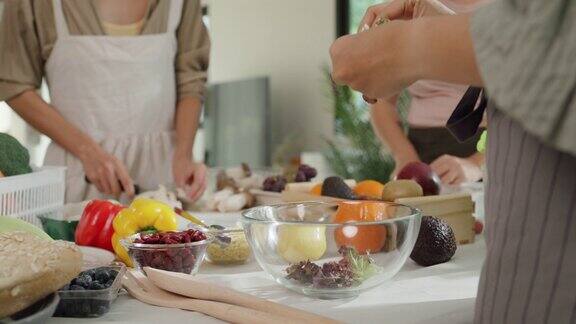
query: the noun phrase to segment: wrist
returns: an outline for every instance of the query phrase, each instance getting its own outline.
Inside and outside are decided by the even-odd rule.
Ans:
[[[479,168],[481,168],[484,163],[484,155],[481,153],[477,153],[467,158],[467,160],[468,160]]]
[[[417,153],[413,147],[409,144],[409,147],[405,147],[399,148],[395,150],[392,150],[392,153],[396,162],[409,163],[409,162],[420,161],[419,157]]]
[[[426,52],[425,46],[422,45],[424,41],[422,38],[422,33],[419,31],[423,28],[420,20],[413,21],[401,22],[402,30],[397,35],[402,38],[397,43],[402,45],[399,48],[400,54],[396,56],[398,61],[396,64],[400,67],[405,80],[405,84],[411,84],[423,78],[427,64],[426,61],[426,55],[422,55]]]
[[[182,148],[176,147],[176,148],[173,155],[174,159],[181,160],[191,160],[193,159],[192,155],[193,155],[191,148],[190,149],[186,148]]]
[[[80,141],[79,145],[74,146],[74,149],[70,152],[75,156],[80,160],[83,161],[90,159],[93,159],[94,154],[99,154],[102,150],[99,144],[92,140],[87,138]]]
[[[405,39],[404,52],[401,56],[404,60],[403,64],[407,66],[408,71],[407,74],[412,83],[418,80],[429,79],[433,73],[434,66],[432,60],[432,56],[438,44],[430,42],[429,31],[435,28],[432,18],[421,18],[406,23],[405,32]]]

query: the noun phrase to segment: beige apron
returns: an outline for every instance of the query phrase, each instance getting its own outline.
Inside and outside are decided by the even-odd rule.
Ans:
[[[158,184],[172,184],[171,167],[173,136],[173,122],[176,104],[176,81],[174,63],[177,47],[176,32],[182,11],[182,0],[172,0],[166,33],[131,37],[93,36],[70,36],[63,12],[61,0],[54,0],[54,12],[58,38],[46,66],[46,74],[51,96],[51,102],[66,119],[101,144],[104,150],[114,155],[124,163],[135,183],[143,190],[157,189]],[[46,156],[46,165],[59,165],[68,167],[66,179],[66,202],[73,202],[97,198],[108,198],[99,193],[95,186],[87,184],[81,162],[56,144],[52,143]]]

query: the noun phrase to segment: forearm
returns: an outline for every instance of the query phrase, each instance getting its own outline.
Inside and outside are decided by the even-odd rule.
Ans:
[[[427,79],[440,80],[448,82],[478,86],[482,86],[483,82],[477,66],[473,44],[470,32],[470,15],[453,15],[451,16],[441,16],[417,19],[407,24],[406,28],[410,29],[409,40],[410,44],[406,49],[413,55],[418,55],[413,67],[416,71],[417,79]]]
[[[418,159],[418,155],[413,146],[407,137],[399,122],[398,115],[395,107],[393,103],[387,100],[381,99],[371,107],[371,119],[374,130],[380,139],[386,144],[396,160]]]
[[[11,99],[7,103],[12,109],[29,124],[36,129],[50,138],[66,150],[78,158],[83,159],[87,153],[100,146],[86,134],[69,122],[53,107],[47,103],[34,91],[30,90],[23,93]]]
[[[333,44],[330,51],[333,64],[333,79],[340,84],[345,84],[361,92],[369,98],[389,98],[418,80],[427,79],[481,86],[482,82],[476,63],[472,41],[469,31],[469,15],[454,15],[423,18],[408,21],[396,20],[371,29],[367,32],[341,37]]]
[[[176,136],[175,155],[186,158],[192,158],[192,152],[197,130],[198,130],[200,118],[202,110],[202,102],[196,98],[187,97],[179,101],[177,105],[175,119],[175,130]]]

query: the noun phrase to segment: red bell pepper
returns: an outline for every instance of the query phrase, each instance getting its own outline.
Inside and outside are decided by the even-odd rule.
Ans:
[[[87,204],[83,212],[75,233],[75,243],[84,246],[91,246],[105,249],[114,252],[111,241],[114,232],[113,223],[115,216],[126,207],[106,200],[93,200]]]

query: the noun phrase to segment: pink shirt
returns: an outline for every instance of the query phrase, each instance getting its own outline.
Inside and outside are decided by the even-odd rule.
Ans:
[[[410,126],[419,127],[444,127],[448,119],[465,92],[468,86],[448,83],[440,81],[426,80],[420,80],[409,87],[408,90],[412,98],[408,114],[408,122]],[[468,13],[489,1],[485,0],[441,0],[442,3],[457,13]]]

